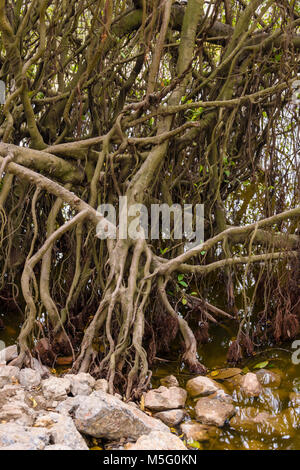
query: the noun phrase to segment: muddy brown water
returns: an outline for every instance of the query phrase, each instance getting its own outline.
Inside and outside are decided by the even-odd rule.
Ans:
[[[283,379],[279,388],[264,388],[265,392],[261,397],[244,399],[239,393],[233,393],[234,403],[238,410],[251,405],[261,411],[265,410],[272,414],[282,424],[281,412],[292,406],[288,395],[292,392],[300,392],[300,365],[293,365],[291,344],[285,344],[278,347],[269,347],[257,353],[255,357],[244,361],[239,367],[242,369],[246,367],[251,371],[255,371],[255,366],[261,362],[268,361],[267,369],[280,372]],[[202,448],[210,450],[240,450],[244,449],[273,450],[285,449],[300,450],[300,429],[295,431],[294,436],[287,433],[279,437],[271,434],[262,433],[260,429],[255,432],[243,431],[236,431],[227,423],[220,431],[217,437],[201,444]],[[211,329],[211,338],[208,344],[200,346],[198,352],[200,361],[204,363],[210,371],[221,368],[229,367],[226,361],[228,346],[234,334],[229,327],[215,327]],[[181,386],[185,387],[186,381],[193,377],[178,359],[178,352],[176,345],[168,357],[168,362],[159,360],[153,370],[152,387],[158,387],[160,378],[172,374],[176,376]],[[22,320],[18,314],[13,314],[5,318],[5,329],[0,331],[0,338],[7,346],[15,343]],[[187,410],[193,419],[195,401],[187,400]],[[300,407],[295,409],[300,422]],[[176,431],[180,436],[180,429],[176,427]]]

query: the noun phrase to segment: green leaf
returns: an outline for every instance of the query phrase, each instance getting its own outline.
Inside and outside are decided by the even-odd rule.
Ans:
[[[184,277],[184,275],[183,274],[179,274],[178,277],[178,281],[182,281]]]
[[[179,281],[179,284],[186,288],[188,287],[188,284],[184,281]]]
[[[187,304],[187,299],[185,298],[182,299],[182,304],[185,305]]]
[[[269,363],[268,359],[267,361],[261,362],[257,364],[252,368],[256,369],[262,369],[266,367]]]
[[[202,254],[200,255],[205,255],[206,253],[206,251],[204,250],[200,252]]]

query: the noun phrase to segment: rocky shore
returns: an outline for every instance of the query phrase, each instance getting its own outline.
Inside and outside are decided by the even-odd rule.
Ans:
[[[161,386],[146,392],[139,403],[130,402],[126,403],[119,394],[112,395],[108,394],[108,385],[105,379],[96,380],[88,373],[68,374],[59,377],[54,375],[37,361],[33,360],[30,368],[20,370],[9,364],[16,354],[16,348],[12,346],[3,351],[0,360],[0,450],[86,450],[90,449],[155,450],[172,450],[201,449],[201,443],[217,437],[221,428],[227,425],[234,429],[245,432],[263,433],[282,436],[291,435],[300,425],[299,409],[300,395],[296,393],[289,397],[289,406],[277,417],[271,411],[260,409],[254,406],[254,400],[263,397],[271,387],[279,387],[281,379],[280,374],[265,370],[243,374],[240,369],[224,369],[216,373],[216,378],[197,376],[187,381],[184,388],[179,386],[176,377],[170,376],[161,379]],[[236,406],[241,395],[246,405],[241,408]]]

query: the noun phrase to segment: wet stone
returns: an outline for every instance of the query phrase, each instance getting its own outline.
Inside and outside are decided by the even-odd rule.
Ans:
[[[188,393],[191,397],[202,396],[207,396],[216,393],[221,387],[219,384],[212,379],[203,376],[199,376],[189,380],[186,385],[186,389]]]
[[[181,409],[175,409],[177,410],[172,410],[159,412],[154,414],[154,417],[159,419],[168,426],[172,427],[176,426],[183,421],[184,418],[186,417],[187,413],[185,410]]]
[[[160,379],[160,384],[165,387],[178,387],[179,385],[177,378],[173,375],[169,375],[169,376],[164,377]]]
[[[247,373],[242,379],[240,385],[241,392],[246,396],[249,397],[258,397],[262,392],[262,387],[255,373]]]
[[[227,420],[231,418],[235,413],[235,407],[230,403],[221,400],[208,397],[203,397],[198,400],[196,404],[195,411],[197,421],[203,424],[212,425],[219,427],[223,427]]]
[[[158,388],[150,391],[146,393],[145,398],[145,407],[150,410],[157,411],[163,411],[172,409],[183,408],[187,397],[187,392],[183,389],[179,387],[168,387],[161,386]]]

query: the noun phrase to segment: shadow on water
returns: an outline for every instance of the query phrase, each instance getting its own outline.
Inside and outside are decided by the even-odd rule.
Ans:
[[[19,334],[20,328],[23,321],[22,315],[18,312],[13,311],[7,314],[1,313],[1,305],[0,307],[0,340],[7,346],[11,346],[9,345],[15,344],[17,338]]]

